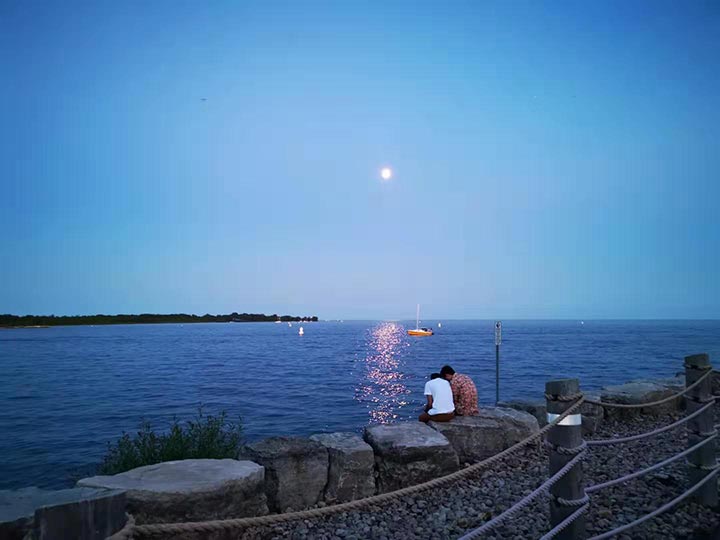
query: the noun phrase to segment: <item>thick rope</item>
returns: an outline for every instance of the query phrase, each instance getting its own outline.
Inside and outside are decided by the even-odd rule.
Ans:
[[[554,497],[554,499],[558,505],[568,507],[578,507],[586,505],[590,502],[590,499],[586,492],[584,496],[578,499],[567,499],[560,497]]]
[[[584,400],[581,398],[564,412],[534,434],[487,459],[455,472],[426,482],[394,491],[340,504],[289,513],[252,517],[195,522],[136,525],[131,531],[135,536],[140,537],[169,534],[177,535],[192,532],[208,533],[268,525],[312,518],[320,518],[344,512],[360,510],[369,506],[378,505],[427,490],[441,487],[469,476],[487,467],[540,438],[562,420],[581,406]]]
[[[609,408],[619,408],[630,409],[657,406],[672,401],[681,397],[689,391],[693,389],[697,386],[713,373],[713,371],[709,369],[702,376],[689,386],[688,386],[680,392],[662,399],[656,401],[636,404],[627,404],[603,402],[589,399],[585,399],[585,402],[591,404]]]
[[[545,393],[545,396],[548,401],[571,402],[576,400],[583,396],[583,392],[579,392],[571,394],[565,395],[561,395]]]
[[[561,532],[581,516],[586,513],[589,508],[589,504],[585,504],[579,508],[571,514],[542,537],[540,540],[549,540],[553,538]]]
[[[583,452],[587,447],[587,443],[583,440],[579,446],[571,448],[568,448],[556,445],[546,440],[544,444],[547,449],[555,452],[562,455],[566,455],[573,456]]]
[[[468,532],[458,540],[468,540],[473,539],[497,526],[503,521],[515,514],[530,503],[540,495],[546,493],[576,465],[584,458],[586,454],[578,454],[567,463],[552,476],[542,483],[539,487],[516,503],[511,507],[481,526]]]
[[[635,435],[622,438],[595,440],[587,441],[588,446],[603,446],[624,443],[642,439],[656,435],[675,428],[683,424],[702,413],[714,404],[714,399],[713,402],[707,404],[701,408],[689,415],[684,417],[673,423],[651,431]]]
[[[588,540],[602,540],[610,538],[636,526],[668,510],[695,492],[712,478],[720,471],[720,467],[716,466],[713,471],[706,476],[692,487],[676,498],[655,510],[636,520],[611,530],[605,533],[593,537]]]
[[[128,540],[132,539],[134,526],[135,526],[135,521],[133,515],[126,514],[126,523],[124,527],[106,539],[107,540]]]
[[[691,447],[647,468],[609,481],[591,486],[586,489],[586,493],[593,493],[605,488],[618,484],[626,482],[630,480],[647,474],[663,467],[691,453],[717,437],[716,433]]]

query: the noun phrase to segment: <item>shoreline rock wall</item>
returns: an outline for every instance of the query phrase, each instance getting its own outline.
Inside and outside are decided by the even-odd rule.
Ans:
[[[308,437],[273,437],[244,445],[236,460],[186,460],[156,464],[112,476],[98,476],[80,480],[74,490],[47,492],[33,488],[0,492],[0,538],[22,538],[29,532],[40,538],[36,532],[44,520],[52,519],[54,524],[75,523],[73,537],[87,539],[100,538],[124,526],[124,516],[118,517],[118,504],[133,514],[139,523],[190,521],[264,515],[268,513],[303,509],[354,500],[416,484],[453,472],[463,465],[479,461],[497,453],[536,432],[547,423],[544,399],[507,401],[498,407],[480,407],[480,416],[458,417],[447,423],[402,422],[394,424],[367,426],[362,437],[348,432],[316,434]],[[642,403],[664,398],[685,388],[684,375],[672,378],[636,381],[605,387],[593,399],[617,403]],[[646,414],[659,414],[684,408],[683,399],[676,399],[661,407],[659,412],[653,409],[614,410],[586,403],[582,406],[583,432],[591,435],[606,417],[622,418]],[[95,533],[79,519],[79,515],[93,515]],[[720,376],[715,375],[713,383],[715,394],[720,390]]]

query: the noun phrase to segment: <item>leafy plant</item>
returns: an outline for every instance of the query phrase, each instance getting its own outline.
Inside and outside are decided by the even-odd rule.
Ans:
[[[149,421],[142,421],[134,437],[125,432],[115,443],[109,443],[107,453],[99,469],[100,474],[112,475],[146,465],[175,460],[208,458],[212,459],[235,458],[240,448],[243,438],[241,421],[232,422],[227,419],[225,410],[218,415],[204,415],[200,407],[196,419],[187,421],[183,424],[174,419],[168,432],[156,434]]]

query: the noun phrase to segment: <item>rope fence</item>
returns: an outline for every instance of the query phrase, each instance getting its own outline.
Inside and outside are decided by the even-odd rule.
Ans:
[[[623,483],[642,476],[659,469],[691,453],[718,437],[717,433],[704,439],[699,443],[687,449],[649,467],[633,473],[605,482],[591,486],[586,489],[586,493],[590,494],[611,486]]]
[[[549,540],[553,538],[564,530],[589,510],[589,503],[586,503],[579,508],[543,536],[542,536],[540,540]]]
[[[581,498],[568,500],[551,493],[563,479],[573,478],[569,474],[585,460],[591,448],[626,443],[651,437],[679,427],[708,413],[719,397],[710,394],[708,376],[716,372],[711,368],[686,363],[695,357],[687,357],[685,368],[706,371],[693,382],[677,393],[652,402],[626,404],[602,402],[585,398],[581,392],[572,392],[567,395],[547,393],[549,422],[537,432],[497,454],[453,473],[395,491],[330,506],[280,514],[242,518],[214,520],[199,522],[165,523],[137,525],[130,514],[124,528],[111,536],[108,540],[121,540],[193,533],[217,533],[278,524],[307,519],[316,519],[377,506],[432,489],[440,488],[473,475],[545,436],[552,429],[568,426],[580,433],[581,415],[575,413],[585,403],[611,408],[634,409],[654,407],[673,401],[696,389],[703,394],[687,398],[702,407],[674,422],[647,432],[625,437],[584,441],[580,434],[580,443],[566,446],[545,440],[545,445],[551,453],[569,460],[538,487],[498,515],[462,536],[460,540],[474,539],[488,532],[527,506],[541,495],[550,495],[554,508],[564,508],[561,520],[556,517],[552,528],[540,540],[549,540],[559,535],[571,539],[572,528],[583,527],[591,502],[589,496],[603,489],[641,477],[697,452],[717,438],[720,425],[714,425],[712,432],[703,433],[711,424],[704,423],[705,429],[688,430],[696,437],[705,437],[690,447],[648,467],[583,489],[580,483]],[[690,462],[703,476],[679,496],[640,518],[594,537],[589,540],[602,540],[619,534],[645,522],[675,506],[698,491],[720,473],[720,466],[716,464],[705,465]],[[556,402],[568,407],[561,413],[550,415],[550,402]],[[704,387],[700,386],[704,381],[708,382]]]
[[[590,538],[589,540],[603,540],[619,534],[632,528],[670,509],[689,496],[694,493],[713,478],[720,472],[720,467],[716,466],[710,473],[706,475],[704,479],[694,485],[679,496],[655,510],[629,523],[616,528],[599,535]]]
[[[670,424],[647,432],[627,437],[599,440],[583,441],[579,446],[572,448],[559,447],[546,441],[546,446],[562,455],[576,455],[567,464],[534,491],[494,518],[462,536],[459,540],[471,540],[487,532],[521,510],[541,494],[545,493],[585,457],[587,448],[626,443],[651,437],[676,428],[698,417],[710,409],[715,403],[717,395],[695,401],[705,404],[697,410]],[[605,488],[632,480],[664,467],[698,450],[718,436],[716,424],[715,432],[706,434],[703,440],[687,449],[651,466],[616,479],[589,487],[585,491],[585,496],[580,499],[569,501],[559,497],[555,499],[563,506],[578,508],[547,532],[540,540],[549,540],[560,534],[576,521],[586,514],[590,507],[589,495]],[[546,397],[549,401],[570,402],[576,400],[611,408],[615,407],[629,409],[654,407],[680,398],[696,388],[714,372],[708,368],[705,373],[694,382],[675,394],[656,401],[634,404],[618,404],[586,399],[581,393],[574,393],[564,396],[546,393]],[[612,537],[636,526],[666,511],[694,493],[716,475],[720,469],[716,466],[709,469],[709,474],[682,494],[659,508],[634,521],[590,539],[599,540]]]
[[[706,370],[708,371],[692,384],[681,391],[669,396],[656,401],[636,404],[628,404],[605,402],[585,398],[586,403],[609,408],[633,409],[638,408],[649,408],[667,403],[677,399],[683,396],[688,392],[698,386],[707,378],[712,374],[713,370]]]
[[[501,452],[470,466],[445,476],[436,478],[429,481],[390,492],[331,506],[288,513],[254,517],[193,522],[134,525],[112,536],[110,540],[121,540],[166,535],[177,535],[195,532],[210,533],[260,526],[265,526],[312,518],[320,518],[344,512],[359,510],[367,507],[384,503],[434,488],[438,488],[472,475],[537,440],[581,406],[583,402],[582,398],[564,413],[532,435]]]
[[[620,444],[643,439],[671,430],[681,425],[698,416],[714,405],[714,399],[693,413],[682,418],[675,422],[657,429],[647,432],[631,436],[619,438],[587,441],[587,446],[604,446],[616,444]]]
[[[543,494],[547,494],[552,486],[562,478],[577,464],[586,457],[583,452],[573,458],[556,473],[532,492],[516,503],[511,507],[481,526],[465,534],[459,540],[470,540],[476,538],[482,534],[497,526],[503,521],[510,517],[529,504],[539,496]]]

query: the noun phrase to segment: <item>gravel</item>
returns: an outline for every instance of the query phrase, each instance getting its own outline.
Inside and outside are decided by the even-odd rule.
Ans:
[[[348,512],[321,519],[308,520],[246,530],[242,537],[250,540],[271,539],[312,540],[409,539],[455,539],[504,511],[547,479],[548,458],[545,450],[535,447],[516,453],[474,476],[435,491],[422,493],[386,504],[381,507],[371,506],[362,511]],[[686,466],[683,458],[676,462],[641,478],[602,490],[592,495],[587,518],[588,536],[596,535],[636,519],[674,498],[686,489]],[[683,426],[648,439],[620,445],[589,448],[590,454],[583,467],[587,486],[609,480],[651,465],[686,448],[686,434]],[[713,538],[712,532],[720,528],[720,514],[691,502],[684,501],[672,509],[616,537],[624,540]],[[499,526],[483,538],[499,540],[524,540],[540,537],[549,530],[547,497],[541,497]],[[598,439],[626,436],[651,430],[676,420],[680,415],[676,413],[657,417],[644,416],[626,421],[606,421],[593,437]],[[720,419],[716,410],[716,422]]]

